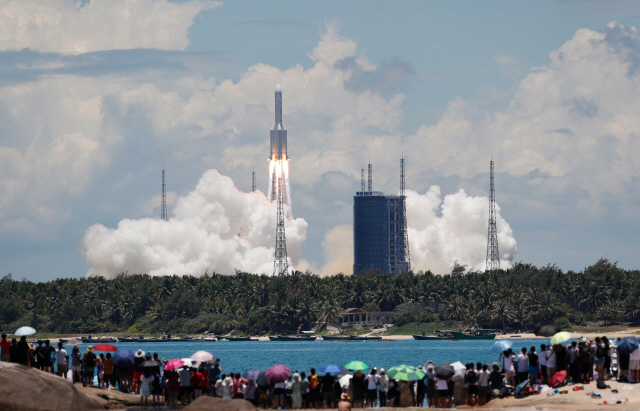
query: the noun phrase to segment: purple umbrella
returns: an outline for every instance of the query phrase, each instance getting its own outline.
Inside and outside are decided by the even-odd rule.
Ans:
[[[267,370],[266,375],[270,382],[283,382],[288,379],[291,375],[291,370],[287,366],[280,364],[271,367]]]

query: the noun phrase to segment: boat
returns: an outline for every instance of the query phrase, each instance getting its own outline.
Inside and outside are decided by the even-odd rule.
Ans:
[[[270,336],[268,337],[270,341],[278,341],[278,336]]]
[[[413,335],[414,340],[450,340],[454,338],[451,330],[436,330],[433,335]]]
[[[276,337],[276,341],[314,341],[316,340],[316,336],[296,335],[289,335],[285,336],[278,336]],[[273,337],[269,337],[270,339]]]
[[[224,336],[226,337],[220,337],[222,338],[217,340],[219,341],[223,341],[222,340],[233,342],[234,341],[252,341],[250,336],[240,337],[228,336]]]
[[[352,340],[353,336],[349,335],[348,336],[340,335],[325,335],[321,336],[323,340],[328,341],[347,341]]]
[[[493,340],[496,336],[497,330],[493,329],[467,329],[464,333],[456,332],[452,332],[453,339],[460,340]]]
[[[352,341],[371,341],[380,340],[383,338],[379,336],[353,336]]]
[[[117,339],[119,340],[117,341],[122,342],[137,342],[138,340],[138,339],[130,337],[122,337]]]

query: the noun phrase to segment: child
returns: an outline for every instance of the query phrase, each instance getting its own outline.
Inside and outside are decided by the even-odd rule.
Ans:
[[[96,366],[98,373],[98,388],[104,389],[105,388],[104,381],[104,366],[102,362],[102,358],[100,357],[104,354],[102,354],[96,358]]]

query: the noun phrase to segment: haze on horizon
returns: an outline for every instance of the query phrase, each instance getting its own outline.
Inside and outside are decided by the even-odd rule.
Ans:
[[[452,2],[412,2],[392,8],[383,3],[330,1],[311,4],[283,1],[276,8],[268,3],[147,0],[95,0],[91,2],[21,0],[0,3],[0,125],[0,273],[37,281],[87,275],[87,249],[105,267],[132,260],[129,248],[115,261],[106,236],[88,244],[86,235],[95,224],[114,230],[122,220],[152,229],[159,214],[160,170],[167,169],[170,211],[182,212],[179,226],[200,228],[210,245],[238,252],[236,261],[261,261],[268,252],[268,203],[250,193],[253,167],[260,191],[267,191],[269,129],[273,122],[273,88],[282,84],[284,121],[288,129],[292,201],[295,205],[291,247],[300,266],[318,273],[334,273],[348,267],[353,193],[360,187],[360,166],[372,158],[375,190],[397,193],[401,152],[407,156],[407,186],[413,196],[413,215],[409,204],[413,267],[444,273],[455,259],[478,269],[484,262],[489,157],[496,162],[496,189],[507,259],[577,271],[605,257],[625,268],[637,268],[635,240],[638,224],[639,144],[640,37],[636,29],[640,6],[634,2],[548,1],[472,3]],[[214,265],[220,257],[194,246],[199,268]],[[222,205],[213,218],[197,208],[203,198]],[[248,243],[229,234],[237,224],[254,235]],[[171,248],[181,238],[169,230],[157,244]],[[218,269],[232,273],[234,260]],[[229,191],[210,191],[211,187],[226,187]]]

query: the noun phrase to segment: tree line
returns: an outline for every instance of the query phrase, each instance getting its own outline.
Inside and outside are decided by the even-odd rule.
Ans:
[[[526,330],[541,324],[552,323],[564,328],[596,324],[605,325],[620,323],[635,324],[640,321],[640,270],[623,270],[605,258],[579,272],[564,272],[554,265],[539,268],[530,264],[518,263],[511,269],[486,272],[465,272],[464,267],[456,265],[450,274],[442,275],[425,272],[384,275],[369,274],[362,276],[338,275],[322,277],[309,273],[296,272],[292,275],[270,276],[237,272],[233,275],[206,274],[200,277],[174,275],[154,277],[143,274],[121,274],[112,280],[99,277],[57,279],[47,282],[16,281],[10,274],[0,279],[0,330],[11,332],[23,325],[31,325],[39,331],[64,334],[82,334],[116,332],[147,333],[198,333],[206,331],[222,334],[231,331],[256,335],[294,331],[301,324],[307,328],[318,322],[335,322],[345,309],[354,307],[370,311],[394,311],[394,321],[400,323],[412,320],[417,322],[455,320],[467,325],[501,329]],[[443,313],[415,311],[419,302],[449,302]]]

